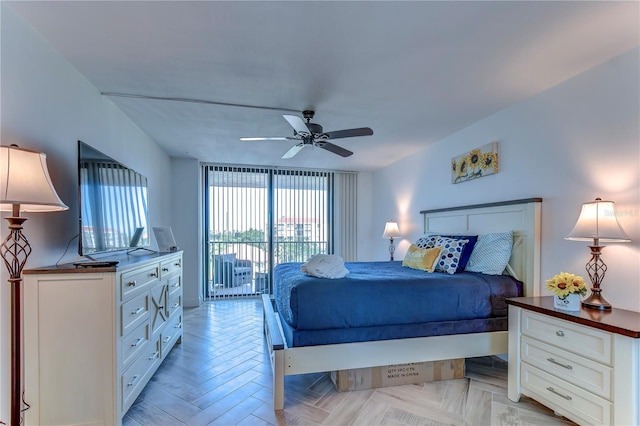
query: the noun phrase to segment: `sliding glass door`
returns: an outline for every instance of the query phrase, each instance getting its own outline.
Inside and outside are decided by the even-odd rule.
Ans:
[[[331,225],[333,172],[304,171],[215,165],[205,167],[205,212],[207,236],[206,253],[206,283],[204,291],[204,298],[249,296],[264,293],[270,294],[273,268],[276,264],[284,262],[303,262],[316,253],[332,253],[332,230]]]

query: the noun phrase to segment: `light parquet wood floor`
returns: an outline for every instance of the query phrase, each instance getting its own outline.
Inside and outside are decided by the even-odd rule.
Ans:
[[[184,341],[172,350],[122,421],[125,426],[152,425],[389,425],[566,425],[571,423],[532,400],[524,398],[518,403],[511,402],[506,395],[507,375],[506,362],[494,357],[468,359],[466,363],[466,377],[462,379],[339,393],[335,389],[327,373],[285,377],[285,410],[274,412],[272,401],[272,377],[262,332],[262,308],[258,299],[239,300],[223,300],[204,304],[197,308],[184,309]]]

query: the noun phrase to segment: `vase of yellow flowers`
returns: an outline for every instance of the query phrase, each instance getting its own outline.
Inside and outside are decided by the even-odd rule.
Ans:
[[[587,287],[582,277],[566,272],[562,272],[547,280],[546,281],[546,289],[552,291],[554,294],[554,306],[556,309],[568,311],[580,311],[580,296],[586,295],[587,291]]]

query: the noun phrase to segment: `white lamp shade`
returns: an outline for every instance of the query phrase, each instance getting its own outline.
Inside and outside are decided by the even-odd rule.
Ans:
[[[597,239],[602,242],[630,242],[631,240],[626,234],[617,221],[614,202],[597,199],[594,202],[584,203],[579,217],[575,226],[566,239],[578,241],[590,241]]]
[[[67,210],[69,208],[59,198],[51,181],[46,164],[46,154],[20,148],[13,146],[0,146],[0,211],[12,211],[14,205],[19,205],[19,212],[46,212]]]
[[[399,232],[398,224],[394,221],[387,221],[385,225],[385,228],[383,233],[382,238],[397,238],[401,237],[400,230]]]

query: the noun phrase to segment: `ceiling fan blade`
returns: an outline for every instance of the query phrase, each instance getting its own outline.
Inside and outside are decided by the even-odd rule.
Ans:
[[[320,143],[316,145],[321,148],[329,151],[340,156],[345,157],[351,156],[354,153],[334,144],[327,142],[323,142],[325,143]]]
[[[325,132],[325,134],[329,136],[330,139],[335,139],[351,137],[373,135],[373,129],[366,127],[358,128],[342,130],[337,131]]]
[[[289,123],[294,129],[297,133],[303,136],[310,136],[310,131],[306,124],[300,117],[291,115],[282,115]]]
[[[297,138],[291,137],[244,137],[239,139],[242,141],[263,141],[282,140],[298,140]]]
[[[293,157],[306,146],[305,145],[304,143],[299,143],[287,151],[281,158],[284,159],[288,159]]]
[[[288,138],[284,137],[244,137],[239,139],[242,141],[259,141],[278,140],[285,140]]]

